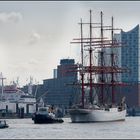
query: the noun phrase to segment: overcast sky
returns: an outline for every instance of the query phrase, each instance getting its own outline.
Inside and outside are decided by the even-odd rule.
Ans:
[[[93,1],[88,2],[84,1],[51,1],[43,1],[45,2],[35,1],[30,2],[24,1],[11,1],[1,2],[0,0],[0,70],[7,79],[5,82],[8,83],[14,80],[19,76],[19,84],[22,85],[28,83],[29,76],[33,76],[34,80],[39,81],[41,84],[43,79],[53,78],[53,69],[59,65],[60,59],[67,58],[76,58],[78,55],[78,46],[72,45],[70,43],[71,40],[76,37],[79,37],[80,29],[78,23],[82,17],[84,22],[89,21],[89,10],[91,9],[93,12],[93,21],[99,20],[100,11],[103,11],[104,15],[104,22],[108,24],[110,21],[111,16],[114,16],[114,23],[116,27],[121,27],[125,32],[130,30],[140,23],[140,2],[124,2],[120,1],[114,2],[101,1],[97,2]],[[75,60],[78,61],[78,58]]]

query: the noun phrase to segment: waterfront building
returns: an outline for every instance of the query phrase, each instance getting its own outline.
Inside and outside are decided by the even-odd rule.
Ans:
[[[128,106],[131,107],[135,107],[140,106],[140,94],[139,90],[140,84],[139,86],[140,76],[140,52],[139,35],[139,25],[138,25],[131,30],[126,32],[122,30],[120,34],[118,34],[114,35],[114,38],[120,42],[121,42],[124,44],[123,47],[122,47],[118,49],[119,59],[119,65],[122,67],[128,68],[129,72],[128,73],[124,73],[120,74],[123,75],[120,77],[122,82],[128,83],[128,86],[124,86],[120,88],[116,88],[121,92],[116,93],[116,95],[118,99],[123,97],[124,96],[126,97],[126,101]]]
[[[74,59],[63,59],[61,60],[60,61],[60,65],[57,66],[57,69],[54,70],[54,78],[51,79],[47,79],[43,80],[44,89],[46,93],[45,98],[45,102],[48,104],[61,107],[68,108],[76,101],[76,97],[77,93],[79,94],[77,90],[78,90],[77,87],[74,87],[69,84],[74,84],[72,83],[77,82],[77,71],[76,73],[77,65],[75,63]],[[70,70],[71,68],[71,72]]]
[[[24,110],[22,112],[26,115],[31,116],[31,114],[33,114],[36,110],[36,98],[35,100],[34,96],[30,95],[25,93],[21,90],[15,85],[7,85],[3,87],[3,90],[2,89],[2,87],[0,87],[0,91],[3,91],[4,92],[0,92],[1,96],[0,101],[0,116],[2,111],[3,113],[3,111],[8,115],[10,112],[12,116],[11,116],[12,118],[14,114],[18,115],[20,109]]]
[[[45,93],[44,89],[44,85],[42,84],[33,84],[32,87],[32,95],[37,99],[37,103],[43,95],[44,91]],[[26,85],[21,88],[20,89],[26,93],[28,93],[28,85]]]

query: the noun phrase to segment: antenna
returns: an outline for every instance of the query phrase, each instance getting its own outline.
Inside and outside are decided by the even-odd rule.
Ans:
[[[37,97],[36,98],[38,87],[39,82],[37,82],[35,93],[34,97],[35,96],[36,99]]]
[[[33,81],[33,77],[30,76],[30,81],[28,85],[28,94],[32,95],[32,87]]]
[[[1,99],[2,101],[3,94],[4,82],[4,80],[7,78],[4,78],[2,73],[1,71],[0,78],[2,81],[2,90]]]
[[[19,86],[19,75],[16,80],[16,85]]]

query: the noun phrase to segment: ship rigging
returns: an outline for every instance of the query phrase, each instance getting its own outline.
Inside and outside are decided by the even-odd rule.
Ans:
[[[114,20],[112,16],[111,21],[111,26],[104,26],[103,23],[103,12],[100,13],[101,20],[100,23],[93,23],[92,20],[92,12],[90,9],[90,18],[89,23],[83,23],[81,18],[80,26],[81,34],[80,38],[76,38],[70,43],[77,43],[81,45],[81,63],[78,68],[77,71],[80,75],[81,79],[81,84],[80,82],[82,95],[81,98],[81,105],[77,106],[75,110],[75,108],[70,109],[70,115],[73,123],[74,122],[87,122],[102,121],[106,121],[125,120],[125,117],[126,111],[124,98],[122,101],[123,101],[123,105],[120,112],[118,105],[116,104],[115,97],[115,87],[118,86],[125,86],[126,84],[118,81],[117,79],[117,75],[124,72],[128,72],[128,69],[119,67],[116,62],[116,59],[115,48],[122,47],[125,45],[121,42],[117,42],[114,38],[114,31],[117,30],[121,30],[117,28],[114,28]],[[89,27],[89,37],[84,38],[83,29],[83,25],[88,25]],[[89,104],[85,104],[85,89],[89,87]],[[96,109],[95,110],[94,98],[93,94],[95,91],[98,96],[98,112],[96,107]],[[88,52],[89,59],[88,64],[84,65],[84,56],[85,52]],[[100,37],[93,37],[93,29],[99,29],[100,35]],[[111,31],[111,36],[109,40],[107,37],[104,37],[104,31]],[[109,49],[110,54],[108,55],[107,60],[105,57],[107,48],[108,49]],[[98,60],[95,64],[95,61],[94,56],[96,52],[98,55]],[[101,118],[101,114],[107,116],[109,117],[107,118]],[[108,88],[110,92],[109,93],[111,94],[106,94],[106,88]],[[110,111],[108,112],[105,111],[106,105]],[[110,61],[110,64],[106,64],[107,61]],[[114,111],[115,112],[110,113],[113,109]],[[88,77],[89,77],[88,80],[84,80]],[[107,97],[112,99],[105,100],[107,99]],[[100,113],[99,112],[100,109]]]

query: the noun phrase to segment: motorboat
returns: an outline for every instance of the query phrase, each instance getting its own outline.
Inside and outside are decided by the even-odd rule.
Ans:
[[[0,120],[0,129],[4,128],[8,128],[9,126],[6,122],[5,120]]]
[[[32,120],[33,120],[35,124],[39,124],[50,123],[63,123],[64,122],[61,118],[57,118],[55,115],[55,114],[51,108],[52,107],[40,107],[38,111],[34,113],[33,118],[32,116]]]

